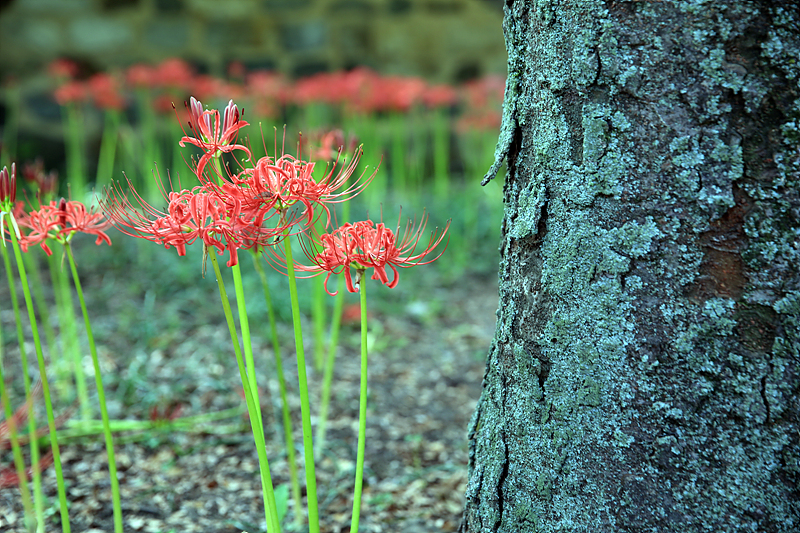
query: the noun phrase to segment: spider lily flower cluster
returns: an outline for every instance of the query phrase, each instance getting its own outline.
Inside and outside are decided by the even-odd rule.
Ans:
[[[95,244],[105,243],[111,246],[111,240],[105,231],[110,227],[110,223],[105,218],[103,214],[90,212],[83,203],[76,201],[68,201],[62,198],[59,202],[53,201],[34,210],[20,213],[16,218],[17,223],[28,230],[20,239],[20,245],[23,251],[27,252],[28,248],[38,244],[48,255],[52,255],[52,251],[46,242],[50,239],[63,243],[68,243],[77,232],[84,233],[96,236]]]
[[[427,224],[427,216],[424,216],[419,224],[409,221],[402,233],[402,238],[398,239],[401,234],[400,221],[394,231],[386,226],[383,222],[376,223],[371,220],[346,223],[329,233],[314,237],[306,237],[301,240],[305,254],[312,264],[308,265],[296,264],[295,269],[313,274],[326,273],[325,290],[330,296],[335,296],[337,291],[332,292],[328,287],[330,276],[344,273],[347,290],[352,293],[358,292],[360,280],[366,270],[372,268],[373,272],[371,279],[379,281],[390,288],[396,287],[399,281],[398,267],[404,268],[431,263],[440,257],[444,252],[444,248],[436,256],[431,256],[442,242],[449,227],[449,223],[442,231],[432,233],[426,246],[420,250],[419,245]],[[286,258],[279,253],[271,249],[274,264],[281,270],[286,269]],[[352,276],[352,270],[359,272],[356,282]],[[391,269],[392,275],[390,279],[387,268]]]
[[[321,178],[314,178],[316,164],[285,153],[268,155],[252,163],[250,150],[238,141],[239,130],[249,124],[243,120],[237,106],[231,100],[220,117],[218,110],[204,110],[201,103],[193,97],[187,107],[190,112],[189,131],[180,141],[181,146],[192,144],[204,151],[192,168],[200,183],[199,187],[167,192],[159,182],[162,193],[168,204],[165,212],[150,205],[128,182],[130,192],[126,193],[118,184],[111,189],[103,203],[104,212],[111,222],[124,233],[156,242],[168,248],[174,247],[181,256],[186,254],[186,246],[200,239],[207,248],[229,253],[228,267],[238,264],[238,250],[267,248],[287,234],[301,233],[323,214],[330,220],[329,204],[347,201],[361,192],[376,175],[363,173],[353,180],[363,148],[358,147],[349,162],[343,161],[341,155],[327,167]],[[238,156],[242,166],[237,173],[220,163],[223,152]],[[301,219],[306,223],[298,229],[293,229]]]

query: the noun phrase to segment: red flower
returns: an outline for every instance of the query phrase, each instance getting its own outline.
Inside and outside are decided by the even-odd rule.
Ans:
[[[103,73],[99,73],[88,79],[88,90],[98,108],[120,110],[125,106],[125,101],[119,90],[118,80],[110,75]]]
[[[11,164],[11,173],[5,166],[0,172],[0,236],[3,246],[5,246],[5,238],[4,220],[7,215],[11,225],[16,235],[20,235],[16,220],[17,211],[15,202],[16,196],[16,168],[14,163]]]
[[[310,224],[314,218],[314,205],[320,205],[329,216],[329,210],[326,204],[344,202],[358,195],[371,182],[378,170],[367,176],[365,171],[351,183],[350,179],[355,172],[364,148],[359,145],[348,164],[346,160],[340,161],[341,151],[337,155],[336,160],[326,166],[326,173],[318,180],[314,179],[313,174],[316,163],[308,161],[286,154],[275,160],[268,156],[259,159],[253,169],[245,169],[240,175],[240,184],[245,185],[254,199],[269,199],[278,211],[283,211],[297,203],[301,203],[306,207],[303,216]]]
[[[442,241],[449,227],[449,222],[441,232],[434,231],[424,249],[417,249],[427,223],[427,216],[424,215],[418,226],[410,220],[406,225],[402,239],[398,242],[397,237],[400,232],[399,220],[395,232],[388,228],[381,222],[377,224],[370,220],[344,224],[330,233],[322,235],[317,242],[312,241],[303,243],[306,255],[314,264],[310,266],[304,265],[295,265],[298,270],[316,273],[327,272],[324,289],[331,295],[336,295],[328,290],[327,285],[331,275],[344,272],[348,291],[357,292],[361,275],[369,268],[375,269],[371,278],[377,280],[391,288],[395,288],[399,280],[398,267],[404,268],[430,263],[442,256],[444,249],[434,257],[426,259]],[[282,271],[285,266],[285,259],[277,255],[275,251],[271,249],[271,258],[277,259]],[[361,272],[354,283],[351,273],[351,268]],[[387,266],[392,270],[393,274],[391,281],[386,271]]]
[[[129,85],[133,85],[134,87],[145,88],[152,87],[155,83],[156,73],[154,68],[148,65],[140,64],[135,64],[128,68],[126,74],[126,78]]]
[[[338,129],[314,132],[312,139],[318,142],[319,147],[311,150],[312,157],[325,160],[334,160],[339,158],[342,152],[348,152],[357,150],[357,138],[352,135],[346,140],[343,130]]]
[[[185,61],[179,58],[168,58],[163,61],[153,69],[153,82],[159,86],[175,89],[185,89],[192,85],[194,74],[192,67]]]
[[[433,108],[434,107],[449,107],[455,104],[458,98],[458,95],[455,89],[448,85],[437,85],[426,88],[421,97],[426,106]]]
[[[230,100],[223,112],[221,123],[219,110],[204,110],[201,102],[192,97],[187,107],[191,115],[189,123],[192,136],[186,135],[180,140],[179,145],[183,148],[187,142],[199,147],[205,152],[198,162],[195,172],[201,179],[206,163],[213,157],[218,157],[224,152],[231,152],[235,150],[243,150],[250,159],[250,151],[246,146],[236,143],[238,136],[239,129],[249,124],[245,121],[240,119],[240,114],[237,106]]]
[[[5,165],[0,173],[0,206],[3,211],[7,211],[6,207],[13,206],[16,198],[16,170],[15,163],[12,163],[10,174]]]
[[[54,61],[48,65],[47,69],[49,74],[54,77],[62,80],[76,77],[78,75],[80,68],[74,61],[68,59],[62,58]]]
[[[52,251],[47,244],[47,239],[51,238],[63,243],[69,242],[75,232],[91,234],[97,236],[95,243],[99,245],[104,242],[111,246],[111,241],[105,231],[110,226],[110,222],[100,213],[90,213],[82,203],[75,201],[67,201],[62,198],[58,204],[54,201],[28,213],[23,213],[16,219],[19,225],[30,230],[20,238],[20,245],[23,251],[27,251],[30,246],[39,244],[48,255],[52,255]]]
[[[70,80],[60,86],[55,90],[54,97],[58,104],[63,106],[72,103],[78,103],[86,100],[88,92],[86,84],[82,82],[74,80]]]
[[[57,190],[58,182],[58,175],[57,171],[53,170],[45,174],[43,159],[39,157],[32,163],[25,163],[22,173],[25,180],[36,185],[37,191],[37,198],[45,197],[53,193]]]
[[[99,245],[103,242],[111,246],[110,239],[104,230],[109,228],[111,224],[102,213],[93,213],[87,210],[83,203],[76,201],[67,201],[62,198],[59,204],[59,210],[63,213],[61,221],[62,223],[62,228],[59,233],[69,238],[73,234],[77,232],[88,234],[96,236],[95,244]]]
[[[103,203],[104,212],[114,226],[125,234],[146,239],[161,244],[167,248],[174,247],[180,256],[186,255],[186,247],[199,239],[208,247],[215,247],[221,254],[227,249],[229,253],[228,267],[238,263],[237,250],[270,244],[275,236],[283,233],[284,227],[270,228],[263,225],[269,217],[268,209],[243,209],[241,199],[237,193],[240,189],[229,184],[212,193],[202,187],[165,194],[169,202],[167,212],[160,211],[147,204],[131,186],[131,191],[140,207],[140,212],[118,188],[110,190],[110,195]]]

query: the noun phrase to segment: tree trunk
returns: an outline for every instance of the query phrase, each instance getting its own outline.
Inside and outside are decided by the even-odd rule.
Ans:
[[[489,352],[483,391],[470,427],[470,474],[461,532],[800,532],[800,70],[800,8],[795,2],[507,0],[504,23],[510,65],[496,163],[484,181],[491,179],[504,158],[507,162],[496,335]]]

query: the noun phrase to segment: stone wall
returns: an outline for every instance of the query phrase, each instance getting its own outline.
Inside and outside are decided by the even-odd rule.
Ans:
[[[456,82],[487,74],[506,74],[506,55],[502,32],[502,0],[5,0],[0,3],[0,79],[12,75],[19,79],[40,73],[47,64],[59,57],[68,57],[93,70],[105,70],[138,62],[155,63],[167,57],[183,57],[203,72],[222,76],[230,63],[237,60],[249,69],[278,70],[293,77],[363,65],[385,74],[418,75],[435,82]]]

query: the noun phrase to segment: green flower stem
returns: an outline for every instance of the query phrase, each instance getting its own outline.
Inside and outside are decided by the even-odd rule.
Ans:
[[[115,533],[123,533],[123,527],[120,492],[116,466],[113,439],[111,432],[100,367],[89,317],[80,281],[70,244],[68,242],[63,245],[69,261],[71,271],[83,314],[86,332],[94,368],[95,380],[103,425],[103,430],[107,452],[112,498]]]
[[[325,297],[324,278],[318,277],[313,279],[312,300],[312,306],[311,310],[313,327],[314,349],[314,355],[313,359],[315,370],[320,371],[323,369],[325,354],[324,332],[325,328]]]
[[[374,114],[357,114],[352,117],[354,126],[353,130],[358,131],[361,137],[361,142],[365,145],[370,145],[380,148],[382,145],[382,140],[378,130],[378,120]],[[367,205],[372,206],[376,206],[386,199],[387,183],[387,179],[375,179],[365,191]],[[374,151],[367,151],[363,153],[362,162],[366,168],[373,168],[377,169],[380,166],[382,159],[378,149]],[[347,206],[349,202],[346,202],[342,205]]]
[[[152,94],[146,89],[141,89],[137,91],[137,101],[141,117],[140,129],[144,151],[141,163],[142,178],[144,181],[144,190],[147,191],[148,199],[153,200],[160,198],[161,194],[155,179],[152,176],[154,162],[161,160],[158,139],[157,121]]]
[[[330,333],[330,344],[329,349],[324,366],[323,381],[321,394],[320,411],[317,432],[317,447],[318,453],[322,453],[324,447],[332,384],[334,369],[335,359],[341,325],[341,320],[344,303],[344,292],[342,289],[342,277],[337,277],[336,284],[337,290],[332,319]]]
[[[50,395],[50,390],[47,378],[44,358],[41,346],[33,304],[19,244],[15,232],[11,231],[11,240],[13,244],[16,261],[28,313],[37,356],[43,396],[45,404],[54,467],[56,475],[61,517],[62,529],[63,533],[70,533],[70,528],[65,489],[60,456],[57,433]]]
[[[330,340],[328,352],[324,365],[319,420],[317,430],[318,453],[323,453],[325,438],[335,360],[338,343],[344,304],[345,293],[342,288],[342,277],[337,275],[336,284],[337,288],[330,330]],[[348,222],[350,215],[350,202],[344,202],[342,206],[342,223]]]
[[[442,199],[446,199],[448,195],[449,185],[450,133],[446,109],[438,108],[433,111],[434,112],[432,127],[434,172],[434,188],[437,198]]]
[[[10,297],[15,316],[18,342],[21,358],[25,399],[28,410],[28,429],[31,452],[31,465],[33,474],[34,504],[37,522],[44,524],[44,500],[41,482],[41,473],[39,467],[40,458],[38,445],[36,441],[36,425],[31,388],[31,383],[27,353],[24,346],[25,341],[15,282],[8,253],[6,246],[2,246],[2,253],[9,286]]]
[[[205,427],[199,427],[203,424],[227,419],[241,415],[244,410],[240,407],[235,407],[216,412],[178,418],[173,420],[109,420],[109,427],[112,433],[139,431],[145,431],[165,428],[173,431],[192,432],[207,432],[213,428]],[[104,432],[105,428],[103,421],[90,420],[88,421],[68,421],[66,430],[62,429],[59,434],[60,440],[80,438],[97,435]]]
[[[261,476],[263,497],[265,504],[265,515],[269,533],[280,533],[280,527],[273,485],[269,468],[263,429],[255,404],[256,400],[250,386],[238,339],[238,335],[221,273],[216,256],[216,252],[212,250],[209,256],[213,266],[218,283],[221,300],[229,329],[244,391],[250,421],[258,456]]]
[[[300,393],[304,452],[307,492],[309,523],[309,533],[319,533],[319,522],[312,431],[311,427],[309,398],[304,351],[295,273],[288,228],[284,233],[285,254],[289,279],[290,292],[297,360],[299,389]]]
[[[11,404],[5,385],[2,360],[2,339],[0,339],[0,402],[4,407],[5,417],[12,449],[13,459],[17,475],[23,505],[25,520],[25,527],[27,531],[35,531],[37,520],[30,494],[24,462],[17,434],[17,429]]]
[[[366,277],[362,273],[359,285],[360,299],[361,323],[361,367],[359,413],[359,426],[357,456],[353,509],[350,533],[357,533],[359,522],[361,503],[363,479],[365,448],[366,422],[367,392],[367,363],[368,355],[366,289]]]
[[[23,257],[31,282],[32,294],[35,305],[38,310],[47,345],[51,358],[56,352],[56,348],[55,333],[50,322],[50,311],[45,299],[43,291],[44,285],[41,280],[36,254],[32,253],[26,253]]]
[[[86,190],[85,163],[84,158],[85,156],[83,118],[79,105],[75,103],[68,103],[64,109],[64,117],[66,125],[66,133],[65,141],[66,143],[67,177],[70,187],[70,192],[72,196],[80,201],[84,201]]]
[[[406,121],[404,116],[397,112],[391,114],[390,122],[392,147],[391,160],[392,165],[391,172],[394,187],[396,192],[405,192],[407,187],[406,177],[406,164],[405,159],[407,155]]]
[[[87,420],[92,418],[92,411],[90,403],[86,378],[83,368],[80,344],[77,333],[77,326],[72,297],[72,292],[67,275],[59,272],[58,277],[61,305],[59,312],[60,321],[64,334],[64,350],[71,355],[76,390],[82,419]]]
[[[172,162],[172,167],[170,170],[170,177],[173,181],[173,183],[177,183],[180,189],[190,189],[200,183],[193,172],[189,172],[183,175],[189,177],[181,181],[178,170],[186,166],[183,156],[178,144],[173,143]],[[171,126],[170,139],[179,139],[183,137],[183,131],[179,122],[175,121],[171,121]]]
[[[316,277],[312,279],[312,302],[311,313],[313,329],[314,351],[313,361],[315,370],[319,372],[323,370],[325,355],[325,318],[326,313],[325,305],[326,297],[324,277]]]
[[[95,190],[99,190],[104,187],[110,184],[113,177],[115,160],[121,120],[121,114],[119,110],[113,109],[107,109],[104,114],[105,120],[102,136],[98,159],[96,183],[95,184]]]
[[[285,444],[289,466],[292,492],[296,507],[295,520],[298,525],[302,525],[302,502],[296,461],[291,418],[288,402],[286,383],[284,374],[276,324],[276,319],[266,275],[257,255],[253,253],[253,259],[255,268],[260,277],[268,314],[272,342],[280,393]]]
[[[247,314],[245,298],[241,274],[240,266],[238,263],[231,267],[234,283],[239,322],[242,334],[242,342],[244,350],[245,359],[247,374],[251,391],[253,395],[255,408],[259,425],[263,424],[254,359],[252,348],[249,325]]]
[[[72,366],[66,356],[73,354],[68,341],[72,334],[67,334],[66,320],[64,313],[62,298],[62,283],[60,279],[62,275],[59,259],[56,255],[46,255],[48,264],[55,303],[56,312],[59,318],[59,323],[62,329],[59,341],[60,348],[50,352],[50,362],[54,379],[54,386],[59,397],[66,399],[73,393],[74,387],[72,379]]]
[[[409,188],[409,194],[418,196],[421,193],[422,177],[425,172],[425,151],[423,146],[416,142],[416,137],[408,137],[406,140],[405,156],[407,161],[406,172],[406,182]],[[412,131],[424,131],[426,125],[423,121],[423,117],[420,112],[419,106],[414,106],[410,111],[405,120],[405,127],[407,132],[410,124]]]

